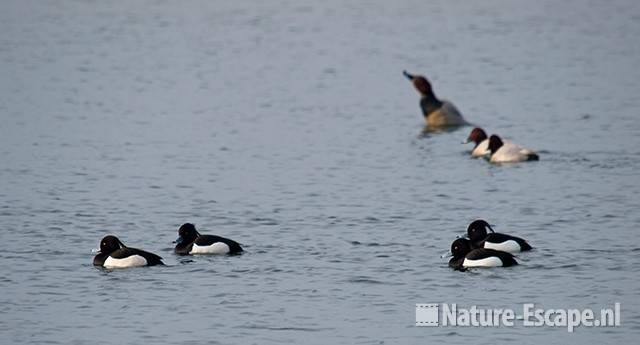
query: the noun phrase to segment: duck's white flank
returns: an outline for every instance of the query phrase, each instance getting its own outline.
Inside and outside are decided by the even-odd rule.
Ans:
[[[530,154],[534,154],[535,152],[529,149],[523,147],[512,142],[504,141],[503,146],[500,147],[495,153],[491,155],[490,162],[497,163],[509,163],[520,162],[528,160]]]
[[[228,245],[222,242],[216,242],[211,245],[207,246],[198,246],[197,244],[193,244],[193,246],[189,254],[226,254],[230,252],[230,249]]]
[[[495,267],[502,266],[503,264],[501,259],[500,261],[500,258],[492,256],[493,257],[489,257],[481,259],[476,260],[472,260],[465,258],[462,265],[464,267]]]
[[[120,259],[116,259],[109,256],[104,262],[103,266],[107,268],[122,268],[147,266],[147,260],[143,257],[139,255],[132,255],[128,257]]]
[[[485,242],[484,244],[484,248],[507,252],[512,253],[517,253],[521,251],[521,248],[519,244],[514,240],[508,240],[506,241],[501,243],[497,243]]]

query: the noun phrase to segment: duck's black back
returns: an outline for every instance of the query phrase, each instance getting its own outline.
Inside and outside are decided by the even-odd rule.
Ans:
[[[522,251],[527,251],[533,249],[527,242],[527,241],[521,238],[505,234],[499,233],[489,233],[483,240],[472,244],[474,248],[483,248],[485,243],[485,242],[496,243],[502,243],[511,240],[516,241],[520,246]]]
[[[147,262],[147,266],[160,265],[164,265],[161,257],[155,254],[142,250],[135,248],[128,247],[124,247],[115,251],[109,255],[115,259],[123,259],[133,255],[138,255],[143,257]]]

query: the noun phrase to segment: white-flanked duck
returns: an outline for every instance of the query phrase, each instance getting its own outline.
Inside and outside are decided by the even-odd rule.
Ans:
[[[471,243],[468,239],[460,238],[454,241],[451,246],[451,252],[453,257],[449,262],[449,266],[457,270],[464,270],[468,268],[479,267],[506,267],[513,266],[518,264],[513,255],[509,253],[492,249],[479,248],[475,249],[471,248]]]
[[[509,141],[503,141],[498,135],[490,135],[488,147],[490,157],[489,161],[493,163],[514,163],[528,161],[538,161],[540,156],[532,150],[528,149]]]
[[[175,253],[181,255],[208,254],[239,254],[243,252],[240,244],[230,239],[214,235],[203,235],[198,232],[193,224],[189,223],[186,223],[179,227],[178,234],[179,236],[176,241]]]
[[[103,238],[100,243],[100,250],[94,258],[93,263],[96,266],[101,266],[107,268],[123,268],[147,266],[160,265],[164,265],[161,257],[155,254],[138,249],[125,246],[117,237],[110,235]]]
[[[479,219],[472,222],[468,227],[467,232],[472,248],[482,248],[498,250],[511,253],[518,253],[518,252],[531,250],[532,248],[527,241],[521,238],[505,234],[495,233],[491,226],[484,220]],[[486,232],[488,228],[492,232],[490,233]]]

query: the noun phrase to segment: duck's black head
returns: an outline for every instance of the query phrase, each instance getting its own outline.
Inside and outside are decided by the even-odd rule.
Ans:
[[[467,231],[467,234],[471,242],[475,243],[484,240],[487,236],[487,228],[494,232],[489,223],[484,220],[478,219],[480,220],[476,220],[469,224]]]
[[[103,238],[100,243],[100,254],[103,254],[108,255],[121,248],[126,247],[117,237],[110,235],[108,235]]]
[[[499,137],[496,135],[491,135],[491,136],[489,139],[489,143],[488,148],[491,152],[492,154],[496,152],[499,148],[503,146],[503,142],[500,137]]]
[[[195,225],[190,223],[186,223],[182,225],[181,225],[178,231],[178,234],[180,236],[176,239],[175,243],[179,244],[184,243],[189,243],[195,241],[195,240],[199,235],[199,234],[196,230]]]
[[[459,238],[454,241],[451,246],[451,252],[453,256],[454,259],[457,259],[462,258],[472,250],[470,241],[467,239],[463,238]]]

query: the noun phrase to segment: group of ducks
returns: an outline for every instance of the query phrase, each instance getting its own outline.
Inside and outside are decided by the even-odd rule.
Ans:
[[[484,220],[475,220],[467,228],[467,238],[458,238],[451,244],[451,251],[452,257],[449,262],[449,266],[455,269],[464,271],[468,268],[479,267],[513,266],[518,264],[512,254],[533,249],[524,239],[509,235],[494,232],[492,227]],[[124,245],[116,236],[108,235],[101,240],[99,251],[92,261],[94,265],[110,269],[160,265],[164,265],[161,257],[153,253]],[[204,235],[199,233],[193,224],[185,223],[179,228],[174,251],[177,255],[190,255],[241,254],[243,250],[239,243],[233,240],[214,235]]]
[[[438,99],[433,91],[431,84],[424,76],[418,75],[413,75],[403,70],[404,76],[408,78],[421,96],[420,105],[425,120],[429,129],[471,125],[463,117],[457,108],[449,101]],[[531,150],[514,143],[508,140],[502,140],[499,136],[494,134],[489,137],[483,129],[476,127],[470,133],[465,143],[474,142],[475,146],[472,152],[472,157],[487,157],[491,163],[514,163],[518,162],[539,160],[538,154]]]
[[[458,238],[451,244],[451,251],[452,257],[449,262],[449,266],[457,270],[465,270],[472,267],[491,267],[502,266],[506,267],[518,264],[513,255],[518,252],[531,250],[531,246],[522,238],[494,232],[490,225],[485,220],[476,220],[469,225],[467,231],[467,238]],[[404,76],[410,80],[421,97],[420,106],[427,125],[427,129],[434,129],[470,125],[463,117],[460,112],[451,102],[437,98],[429,81],[424,76],[411,74],[403,70]],[[472,157],[485,157],[492,163],[514,163],[526,161],[536,161],[540,159],[538,153],[507,140],[503,140],[497,135],[488,136],[482,128],[474,127],[465,143],[474,142],[475,146],[471,153]]]
[[[513,253],[530,250],[531,246],[523,239],[508,235],[496,233],[485,220],[476,220],[469,225],[467,232],[468,238],[458,238],[451,245],[452,258],[448,263],[453,269],[462,270],[472,267],[517,266]],[[403,73],[412,83],[421,96],[420,105],[428,128],[438,128],[470,125],[451,102],[438,99],[433,92],[430,82],[423,76],[410,74],[404,70]],[[487,157],[491,163],[507,163],[534,160],[539,160],[539,156],[533,151],[501,138],[495,134],[488,137],[485,131],[477,127],[470,133],[465,143],[474,142],[475,146],[471,153],[472,157]],[[109,268],[119,268],[164,265],[160,256],[143,250],[125,246],[116,236],[108,235],[101,240],[100,249],[93,261],[94,265]],[[237,242],[220,236],[199,234],[193,224],[185,223],[179,229],[174,252],[179,255],[210,254],[239,254],[244,251]]]
[[[116,236],[109,235],[103,238],[100,243],[100,249],[93,261],[94,265],[110,269],[160,265],[164,265],[160,256],[140,249],[125,246]],[[174,252],[179,255],[210,254],[239,254],[244,252],[239,243],[230,239],[214,235],[204,235],[199,233],[193,224],[189,223],[184,223],[179,229]]]
[[[512,254],[533,249],[524,239],[506,234],[495,233],[490,225],[484,220],[475,220],[468,226],[467,233],[467,238],[459,238],[454,241],[451,246],[451,251],[452,257],[449,262],[449,266],[455,269],[464,271],[468,268],[477,267],[496,267],[500,266],[507,267],[519,264]],[[489,234],[487,228],[491,231]]]

